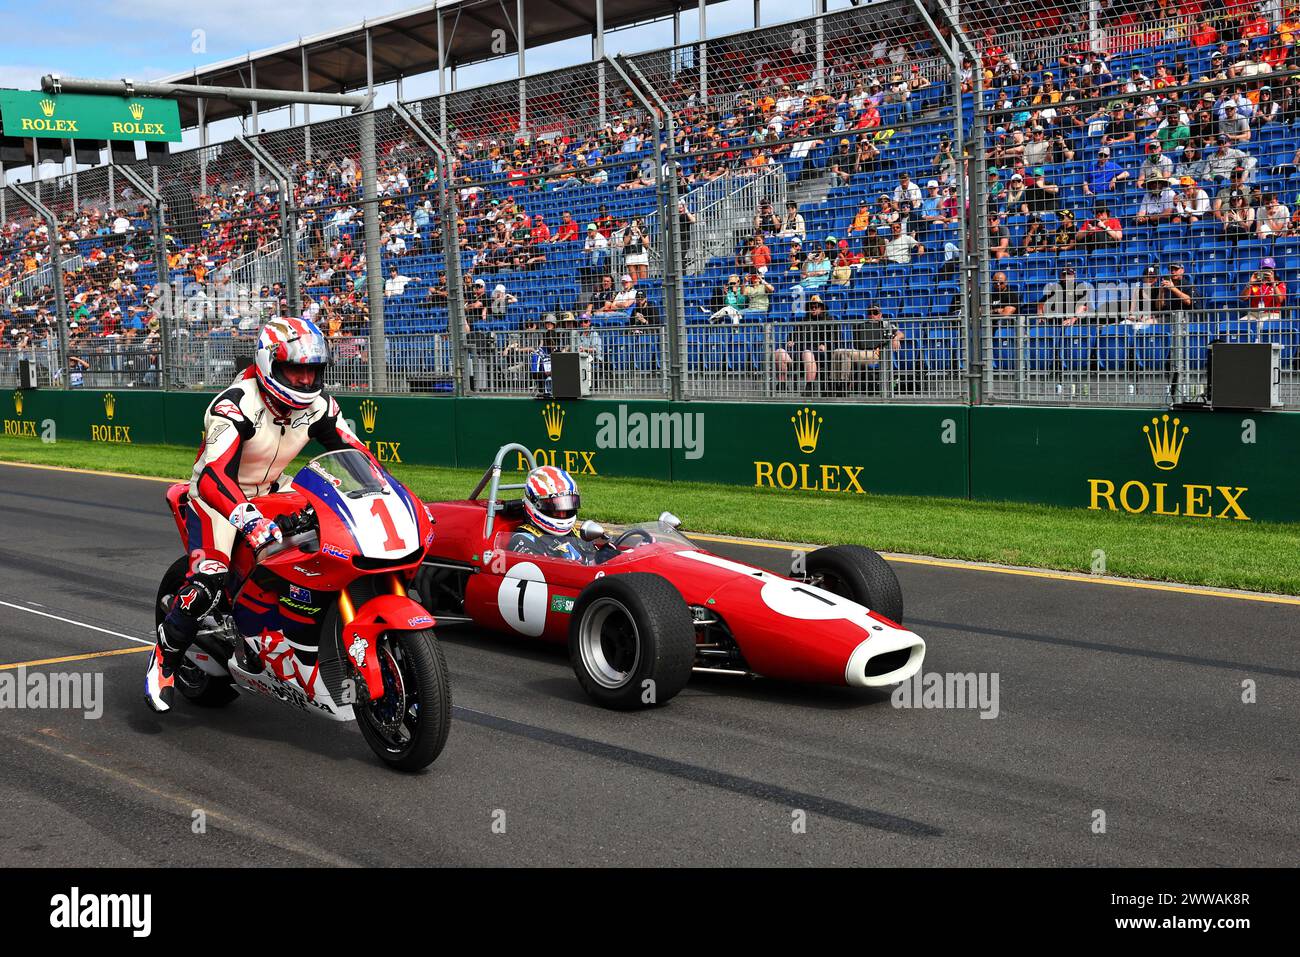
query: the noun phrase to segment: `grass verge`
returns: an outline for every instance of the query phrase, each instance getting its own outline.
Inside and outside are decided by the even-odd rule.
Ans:
[[[614,523],[648,520],[667,508],[681,517],[687,530],[814,543],[861,543],[885,551],[1082,572],[1091,572],[1097,549],[1104,553],[1106,574],[1286,594],[1300,594],[1300,525],[1254,522],[1201,521],[1013,503],[876,495],[866,497],[798,494],[769,489],[608,477],[582,477],[583,515]],[[171,446],[117,446],[70,441],[47,445],[19,438],[0,438],[0,460],[105,470],[160,477],[188,478],[195,450]],[[482,473],[478,470],[397,465],[392,471],[421,497],[430,500],[464,498]]]

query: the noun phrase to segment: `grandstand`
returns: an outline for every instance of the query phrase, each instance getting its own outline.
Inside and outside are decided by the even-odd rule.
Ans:
[[[1288,8],[1157,3],[963,4],[958,25],[940,7],[888,0],[725,37],[444,94],[406,104],[450,146],[444,159],[390,109],[375,110],[377,193],[361,189],[361,132],[355,115],[262,133],[256,143],[291,178],[285,194],[275,173],[237,142],[215,143],[134,168],[165,197],[166,277],[186,311],[159,319],[153,210],[109,165],[40,183],[39,198],[59,219],[54,239],[29,203],[6,188],[0,234],[0,378],[13,383],[19,357],[35,358],[44,380],[110,387],[215,387],[235,370],[263,317],[282,310],[314,316],[336,341],[335,387],[528,395],[547,388],[546,356],[559,349],[592,355],[597,394],[715,398],[1019,402],[1150,406],[1195,399],[1202,390],[1212,340],[1278,342],[1286,404],[1300,406],[1300,320],[1286,290],[1300,263],[1300,198],[1297,194],[1300,17]],[[57,356],[59,321],[68,322],[70,358]],[[380,243],[367,249],[366,217],[378,219]],[[51,277],[62,269],[66,302],[56,302]],[[957,36],[955,70],[941,44]]]

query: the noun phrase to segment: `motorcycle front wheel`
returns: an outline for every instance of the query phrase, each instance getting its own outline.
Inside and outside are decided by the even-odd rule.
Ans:
[[[451,695],[447,668],[442,650],[431,628],[417,631],[394,631],[381,634],[376,647],[385,693],[379,699],[354,702],[354,709],[362,733],[375,754],[393,769],[405,771],[418,771],[428,766],[439,756],[447,740],[451,717]]]

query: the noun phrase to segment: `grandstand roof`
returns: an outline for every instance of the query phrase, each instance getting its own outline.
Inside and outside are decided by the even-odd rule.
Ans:
[[[212,64],[191,72],[165,77],[162,82],[206,84],[247,88],[254,73],[258,88],[302,89],[302,48],[308,53],[308,84],[310,91],[339,93],[367,87],[366,32],[370,32],[375,85],[390,83],[400,78],[437,71],[438,19],[441,14],[448,66],[470,64],[498,56],[491,51],[493,31],[500,29],[513,39],[514,3],[484,3],[461,0],[440,0],[436,3],[361,22],[334,31],[302,37],[292,42]],[[596,32],[596,0],[527,0],[525,16],[525,50]],[[697,9],[696,0],[614,0],[605,4],[605,31],[670,16],[675,11]],[[249,105],[208,99],[206,109],[207,122],[249,114]],[[183,127],[198,125],[196,100],[181,100],[180,108]]]

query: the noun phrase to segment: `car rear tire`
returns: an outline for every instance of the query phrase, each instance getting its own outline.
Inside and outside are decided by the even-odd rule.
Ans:
[[[175,673],[175,687],[183,697],[197,705],[210,708],[224,707],[238,698],[239,694],[230,677],[210,675],[187,657]],[[155,633],[170,608],[171,600],[185,580],[189,565],[189,556],[180,556],[166,571],[160,584],[155,601]]]
[[[580,686],[593,700],[605,707],[618,710],[632,710],[664,704],[679,693],[690,678],[696,653],[695,630],[691,612],[678,591],[663,576],[647,573],[625,573],[598,578],[581,591],[573,609],[569,640],[569,655]]]
[[[841,545],[819,549],[807,555],[805,561],[806,577],[814,584],[832,593],[860,604],[898,624],[902,625],[904,608],[901,588],[893,569],[877,552],[863,546],[853,545]]]

